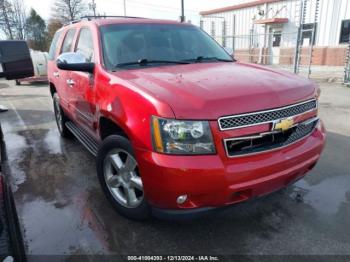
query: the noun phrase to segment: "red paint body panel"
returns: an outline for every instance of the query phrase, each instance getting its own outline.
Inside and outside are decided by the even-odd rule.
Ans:
[[[155,207],[167,209],[182,209],[224,206],[275,191],[301,177],[315,165],[322,151],[325,139],[325,131],[322,124],[309,136],[298,142],[287,147],[255,155],[230,158],[226,155],[222,139],[271,131],[271,124],[265,124],[220,132],[217,121],[219,117],[282,107],[317,97],[317,87],[313,82],[289,73],[270,69],[260,66],[241,63],[202,63],[166,66],[110,72],[104,68],[98,27],[105,24],[128,23],[177,23],[171,21],[132,19],[104,19],[74,24],[63,29],[58,45],[62,45],[64,34],[71,28],[77,28],[75,42],[78,37],[80,28],[88,27],[94,36],[95,66],[94,74],[58,70],[55,61],[49,61],[48,73],[51,88],[57,89],[61,104],[66,114],[78,125],[97,141],[101,140],[100,120],[105,117],[118,125],[128,136],[133,146],[143,182],[146,199]],[[213,155],[185,156],[178,156],[155,153],[152,145],[151,116],[192,120],[209,120],[217,153]],[[318,114],[314,111],[295,118],[295,122],[301,122]],[[182,205],[176,204],[176,198],[182,194],[189,194],[189,200]],[[76,85],[73,89],[66,85],[67,78],[75,79]],[[54,77],[54,72],[59,72],[59,77]],[[57,48],[55,58],[60,54]]]
[[[137,159],[141,160],[140,164],[146,195],[153,205],[157,207],[170,209],[183,208],[217,207],[243,201],[253,197],[264,195],[280,189],[301,178],[316,164],[323,149],[325,138],[325,129],[321,125],[312,135],[293,145],[276,151],[250,156],[235,158],[227,158],[220,142],[216,141],[218,155],[189,157],[185,156],[172,156],[159,154],[148,151],[137,151]],[[182,205],[176,205],[176,197],[182,194],[188,194],[190,201]],[[236,197],[236,192],[244,192]]]
[[[167,66],[155,68],[150,68],[142,70],[126,70],[113,74],[117,77],[125,80],[139,89],[164,102],[170,105],[174,112],[177,119],[191,119],[214,120],[223,116],[251,112],[280,107],[307,100],[315,96],[315,87],[310,81],[286,72],[271,70],[267,68],[254,65],[239,63],[204,63],[200,64],[195,64],[176,66]]]

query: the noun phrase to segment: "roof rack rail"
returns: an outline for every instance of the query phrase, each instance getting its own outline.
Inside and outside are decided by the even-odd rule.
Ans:
[[[114,16],[104,15],[100,15],[98,16],[83,16],[79,19],[68,22],[64,24],[64,26],[77,23],[82,21],[85,20],[90,21],[94,19],[99,19],[116,18],[125,18],[142,19],[148,19],[143,17],[125,16]]]
[[[68,25],[77,23],[81,21],[81,19],[77,19],[77,20],[70,21],[63,24],[63,26],[67,26]]]
[[[90,21],[90,20],[95,19],[112,18],[126,18],[143,19],[148,19],[143,17],[127,16],[117,16],[103,15],[99,15],[97,16],[82,16],[81,19],[82,21],[82,19],[86,19]]]

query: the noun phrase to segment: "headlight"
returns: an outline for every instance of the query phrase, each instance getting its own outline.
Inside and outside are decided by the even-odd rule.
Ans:
[[[215,154],[215,148],[209,124],[207,121],[188,121],[169,119],[165,119],[156,117],[152,117],[153,144],[156,151],[161,153],[174,154]]]

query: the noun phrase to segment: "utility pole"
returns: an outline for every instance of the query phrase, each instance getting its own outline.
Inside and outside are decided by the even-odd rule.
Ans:
[[[126,16],[126,0],[123,0],[124,8],[124,16]]]
[[[185,22],[185,18],[184,5],[184,0],[181,0],[181,15],[180,19],[182,23]]]
[[[95,0],[91,0],[93,1],[90,3],[89,2],[89,7],[92,11],[93,9],[93,15],[96,16],[96,5]]]

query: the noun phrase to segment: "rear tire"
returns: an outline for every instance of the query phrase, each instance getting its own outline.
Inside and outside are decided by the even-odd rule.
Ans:
[[[59,97],[57,93],[54,93],[53,96],[53,103],[55,116],[56,122],[60,135],[64,138],[70,138],[73,136],[72,134],[66,126],[65,123],[69,120],[64,113],[60,105],[59,101]]]
[[[22,85],[20,84],[22,83],[18,80],[15,80],[15,84],[18,86]]]
[[[143,186],[138,167],[130,141],[126,138],[118,135],[113,135],[106,138],[101,145],[98,152],[96,161],[97,173],[100,183],[105,195],[115,209],[122,215],[128,218],[136,220],[144,220],[150,217],[150,209],[143,192]]]

